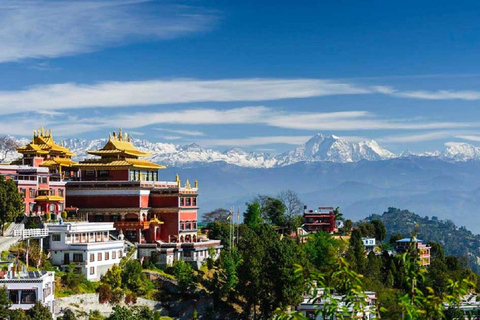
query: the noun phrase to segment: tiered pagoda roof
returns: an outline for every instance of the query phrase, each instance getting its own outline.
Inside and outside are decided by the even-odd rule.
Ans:
[[[134,145],[133,146],[131,137],[126,133],[122,133],[121,128],[118,133],[114,132],[110,134],[107,142],[100,150],[87,151],[88,154],[99,156],[102,158],[98,159],[87,159],[79,163],[77,166],[85,168],[92,167],[90,168],[102,167],[109,168],[126,167],[130,167],[146,169],[162,169],[167,167],[162,165],[156,164],[148,160],[138,159],[141,157],[145,157],[151,155],[151,153],[139,151]]]
[[[25,156],[32,156],[41,157],[45,160],[39,165],[43,167],[59,167],[57,166],[69,167],[77,163],[71,160],[71,158],[75,154],[65,147],[57,144],[54,142],[51,130],[45,130],[42,126],[40,130],[35,130],[33,137],[30,143],[24,146],[15,148],[17,151]]]

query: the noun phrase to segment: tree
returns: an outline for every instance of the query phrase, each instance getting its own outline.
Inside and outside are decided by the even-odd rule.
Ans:
[[[37,301],[32,308],[31,308],[27,311],[27,315],[29,320],[53,320],[53,316],[48,307],[44,306],[42,303]]]
[[[374,230],[374,236],[377,241],[382,242],[386,237],[386,229],[384,225],[381,220],[376,219],[376,220],[371,221],[372,226],[373,224]]]
[[[185,291],[189,290],[193,285],[194,283],[194,271],[190,265],[182,260],[178,260],[174,263],[173,268],[173,273],[178,283],[180,290]]]
[[[338,221],[344,221],[345,219],[343,217],[343,212],[342,214],[339,210],[339,207],[336,207],[333,212],[334,212],[335,220]]]
[[[75,314],[71,309],[67,309],[64,313],[64,316],[63,314],[62,320],[76,320],[77,318]]]
[[[346,234],[350,233],[351,230],[353,226],[353,224],[352,220],[348,219],[344,221],[344,231]]]
[[[255,229],[259,227],[262,222],[261,213],[261,207],[259,203],[257,202],[254,202],[250,203],[246,203],[247,207],[247,209],[245,213],[244,214],[244,223],[250,227],[250,228]]]
[[[303,220],[303,213],[304,207],[303,203],[299,197],[298,194],[291,190],[286,190],[281,192],[277,197],[281,200],[285,207],[285,212],[286,226],[290,232],[295,230],[302,224]]]
[[[119,288],[121,287],[122,283],[122,272],[121,268],[117,265],[113,265],[113,267],[107,271],[107,273],[103,276],[102,281],[104,283],[109,285],[112,289]]]
[[[357,229],[354,229],[351,234],[349,247],[347,251],[346,257],[347,261],[351,264],[353,269],[360,273],[364,273],[365,269],[365,249],[363,244],[361,231]]]
[[[227,222],[228,220],[228,216],[230,215],[230,211],[226,209],[222,208],[218,208],[210,212],[206,213],[203,214],[203,222],[207,223],[222,222]]]
[[[3,230],[6,222],[10,222],[15,218],[24,215],[24,203],[22,198],[15,183],[11,178],[7,180],[4,176],[0,175],[0,226],[3,234]]]
[[[8,292],[5,286],[1,286],[3,287],[0,287],[0,319],[7,318],[9,314],[9,309],[12,304],[8,296]]]
[[[268,197],[264,207],[262,211],[264,211],[266,216],[271,223],[276,226],[284,227],[286,224],[285,210],[286,210],[285,206],[282,201],[278,199],[270,197]]]
[[[309,236],[307,243],[303,246],[303,250],[304,250],[309,261],[320,270],[324,270],[332,267],[335,265],[339,252],[339,248],[340,244],[338,240],[334,239],[329,233],[323,231],[319,231]]]
[[[8,136],[2,136],[4,137],[0,137],[0,163],[4,161],[7,157],[9,153],[13,153],[16,150],[17,144],[13,138]]]

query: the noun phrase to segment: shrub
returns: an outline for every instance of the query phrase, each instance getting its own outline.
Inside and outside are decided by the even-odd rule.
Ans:
[[[109,285],[105,284],[103,284],[98,287],[99,298],[99,302],[103,304],[109,302],[112,298],[113,293]]]

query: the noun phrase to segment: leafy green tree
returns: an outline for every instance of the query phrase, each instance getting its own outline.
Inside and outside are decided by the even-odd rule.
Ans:
[[[104,283],[109,285],[112,289],[119,288],[121,287],[122,283],[122,272],[121,268],[117,265],[113,265],[113,267],[107,271],[107,273],[103,276],[102,281]]]
[[[74,291],[77,291],[80,284],[85,278],[83,274],[77,271],[75,263],[71,263],[67,268],[67,271],[61,278],[62,283],[68,288]]]
[[[9,320],[28,320],[26,312],[22,309],[16,309],[12,310],[9,310]]]
[[[22,198],[15,183],[11,178],[7,180],[4,176],[0,175],[0,228],[3,236],[3,230],[6,223],[12,221],[17,217],[24,215],[24,203]]]
[[[221,255],[220,264],[219,284],[220,284],[218,289],[221,291],[221,296],[228,296],[236,286],[238,282],[238,267],[241,262],[241,257],[236,248],[232,248],[232,250],[228,251],[223,251]]]
[[[374,228],[374,235],[375,239],[379,242],[383,242],[383,241],[386,237],[386,229],[384,225],[381,220],[376,219],[371,222]]]
[[[349,234],[353,226],[353,224],[352,220],[348,219],[344,221],[344,228],[343,228],[345,233]]]
[[[37,301],[32,308],[31,308],[27,311],[27,315],[29,320],[53,320],[53,316],[48,307],[44,306],[42,303]]]
[[[122,278],[122,285],[123,289],[127,289],[139,295],[143,295],[144,294],[153,288],[153,284],[151,282],[142,271],[143,269],[139,261],[134,259],[130,259],[123,267],[121,276]]]
[[[225,222],[213,222],[208,225],[208,226],[210,230],[208,237],[211,239],[221,240],[222,245],[224,246],[224,250],[229,250],[230,248],[230,241],[229,243],[230,235],[230,227],[229,223]]]
[[[5,286],[1,286],[0,289],[0,318],[7,318],[9,314],[9,309],[12,304],[8,296],[8,292]]]
[[[259,227],[262,222],[261,213],[261,207],[259,203],[257,202],[254,202],[250,203],[246,203],[247,207],[247,209],[245,213],[244,214],[244,223],[250,227],[250,228],[255,229]]]
[[[264,211],[266,216],[267,216],[269,221],[274,225],[276,226],[285,227],[287,222],[285,214],[286,209],[285,206],[281,200],[275,198],[269,197],[268,197],[266,201],[265,206],[262,211]]]
[[[138,320],[138,319],[134,314],[132,310],[131,310],[127,307],[119,306],[115,306],[113,309],[113,313],[106,319],[109,320],[124,320],[128,319],[133,320]]]
[[[333,212],[334,212],[335,220],[338,221],[344,221],[345,219],[343,217],[343,213],[340,212],[339,207],[336,207]]]
[[[331,268],[335,265],[339,252],[340,246],[340,242],[334,238],[328,232],[320,231],[310,235],[306,244],[302,247],[306,254],[306,256],[311,263],[319,269],[323,270]]]
[[[352,265],[353,269],[360,273],[364,273],[365,269],[365,249],[362,240],[362,235],[360,229],[354,229],[351,234],[349,247],[348,247],[346,255],[347,262],[348,262]]]
[[[89,315],[88,320],[103,320],[106,318],[102,316],[99,310],[93,310],[91,311],[90,311]]]
[[[288,306],[298,304],[303,288],[302,284],[295,275],[294,270],[294,264],[299,263],[306,264],[306,259],[303,252],[296,243],[286,238],[280,240],[280,235],[275,232],[270,226],[263,224],[254,231],[246,232],[239,244],[239,249],[242,254],[242,263],[239,268],[239,280],[238,290],[247,301],[247,305],[245,311],[249,313],[253,308],[255,318],[256,306],[259,306],[263,319],[269,319],[276,308],[284,309]]]
[[[173,268],[173,273],[178,283],[180,290],[184,291],[188,290],[192,288],[194,284],[194,271],[190,265],[182,260],[179,260],[174,263]]]

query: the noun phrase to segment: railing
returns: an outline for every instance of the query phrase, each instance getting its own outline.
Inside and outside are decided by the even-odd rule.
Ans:
[[[150,225],[150,222],[148,221],[140,222],[142,221],[118,221],[114,222],[114,227],[117,228],[129,228],[127,227],[136,228],[146,228],[148,229]]]
[[[14,230],[14,236],[20,236],[23,238],[21,239],[32,238],[47,237],[48,235],[48,229],[46,228],[42,228],[44,229],[28,229],[18,230]]]

